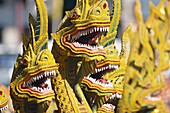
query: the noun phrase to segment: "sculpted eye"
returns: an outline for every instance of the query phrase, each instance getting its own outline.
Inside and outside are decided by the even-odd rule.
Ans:
[[[44,61],[43,62],[48,60],[48,56],[47,55],[43,55],[43,57],[42,55],[40,61]]]
[[[78,15],[76,11],[75,11],[72,16],[72,19],[75,19],[73,20],[78,19],[79,16]]]
[[[99,16],[100,13],[100,10],[96,10],[96,12]]]
[[[49,60],[48,59],[47,55],[46,57],[45,55],[42,60],[45,61]]]
[[[28,66],[28,62],[26,58],[25,58],[21,61],[21,65],[22,64],[26,66]]]

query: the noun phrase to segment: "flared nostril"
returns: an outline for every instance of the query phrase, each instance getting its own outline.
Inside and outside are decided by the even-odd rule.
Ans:
[[[103,5],[103,9],[106,9],[107,5],[105,2]]]

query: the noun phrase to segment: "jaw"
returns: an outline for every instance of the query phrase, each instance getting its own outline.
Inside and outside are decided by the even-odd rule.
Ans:
[[[8,104],[6,103],[2,105],[1,104],[0,111],[1,112],[8,109]]]
[[[104,63],[104,65],[96,66],[95,71],[87,76],[86,78],[85,76],[81,83],[82,87],[84,87],[87,91],[96,93],[99,96],[106,95],[110,94],[111,95],[116,92],[114,91],[116,90],[114,90],[112,81],[108,79],[104,79],[103,76],[105,76],[107,74],[111,73],[113,71],[118,69],[118,64],[114,64]]]
[[[98,102],[96,101],[96,97],[97,98],[102,99],[102,104],[100,105],[102,106],[98,106],[98,111],[109,112],[114,112],[118,102],[118,100],[122,98],[122,91],[116,91],[118,90],[114,88],[114,84],[113,84],[115,80],[112,81],[108,79],[108,80],[103,78],[106,74],[110,74],[111,73],[119,68],[119,62],[114,63],[109,61],[110,62],[104,61],[106,62],[102,62],[102,64],[98,64],[93,72],[83,79],[81,84],[82,88],[84,91],[85,95],[92,95],[90,96],[86,96],[87,100],[91,100],[89,102],[92,107],[93,107],[94,103]],[[103,100],[102,98],[105,97],[105,100]]]
[[[95,23],[86,24],[79,26],[75,26],[70,28],[72,30],[66,30],[67,32],[63,33],[62,37],[60,41],[62,46],[68,49],[72,55],[77,56],[75,55],[79,56],[77,55],[83,56],[81,55],[92,56],[103,55],[106,53],[103,50],[103,46],[99,44],[100,37],[103,35],[107,35],[106,34],[108,31],[110,22],[106,22],[100,23],[101,22],[97,22]],[[68,28],[64,28],[67,29],[69,29]],[[63,31],[60,32],[63,32],[64,30]]]
[[[11,92],[15,94],[14,95],[18,96],[23,99],[26,98],[31,101],[37,101],[38,103],[41,102],[48,100],[52,100],[50,99],[54,98],[54,93],[51,87],[51,77],[55,75],[56,75],[56,65],[52,65],[54,66],[49,66],[36,68],[36,66],[34,70],[33,69],[33,68],[29,70],[24,70],[24,72],[22,73],[26,74],[24,78],[22,75],[20,75],[17,77],[15,81],[11,83]]]
[[[26,105],[25,103],[24,110],[29,112],[26,113],[35,113],[42,112],[40,113],[46,112],[50,105],[51,101],[45,100],[47,101],[42,102],[37,104],[37,103],[33,101],[34,102],[28,102]]]
[[[8,98],[2,89],[0,89],[0,112],[5,110],[8,109]]]

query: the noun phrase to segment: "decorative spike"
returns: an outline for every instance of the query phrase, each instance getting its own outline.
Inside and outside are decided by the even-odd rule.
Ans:
[[[29,23],[32,24],[34,29],[36,28],[36,21],[33,16],[29,13]]]
[[[113,9],[114,7],[113,11],[114,9],[114,14],[112,20],[111,19],[111,24],[109,25],[111,25],[108,33],[107,34],[107,35],[111,35],[110,34],[115,32],[116,30],[117,32],[118,25],[120,20],[121,8],[121,0],[114,0],[114,5]]]
[[[23,34],[22,33],[22,37],[23,47],[23,53],[26,51],[27,47],[29,41],[28,41],[26,36]]]
[[[35,36],[35,41],[36,45],[34,45],[35,51],[34,49],[35,53],[36,53],[42,50],[43,49],[48,48],[48,18],[46,8],[43,0],[35,0],[37,8],[37,12],[36,25],[35,34],[34,38]]]
[[[107,34],[105,35],[107,36],[102,36],[99,42],[99,43],[105,47],[113,43],[114,43],[117,33],[117,30],[120,19],[121,9],[121,0],[114,0],[114,8],[113,6],[114,14],[110,24],[110,27]]]
[[[138,23],[142,22],[143,24],[143,17],[141,9],[141,4],[140,0],[136,0],[135,11],[135,13]]]
[[[91,6],[89,6],[89,1],[87,0],[83,0],[82,9],[82,19],[86,19],[86,18],[88,11],[87,9]]]

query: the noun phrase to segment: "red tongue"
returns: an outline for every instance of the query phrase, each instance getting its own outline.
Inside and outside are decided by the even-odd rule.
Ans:
[[[100,82],[104,84],[105,84],[109,83],[104,79],[99,79]]]
[[[89,43],[87,44],[91,44],[96,41],[98,37],[96,36],[87,42]]]
[[[48,86],[48,84],[43,84],[45,83],[39,85],[42,87],[45,88],[49,87]]]

